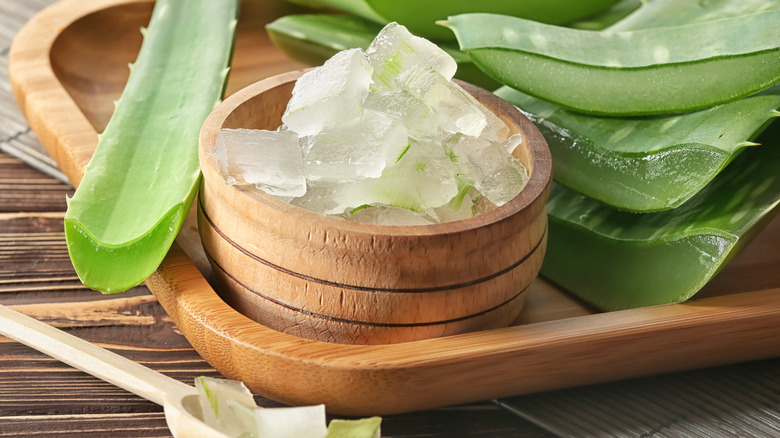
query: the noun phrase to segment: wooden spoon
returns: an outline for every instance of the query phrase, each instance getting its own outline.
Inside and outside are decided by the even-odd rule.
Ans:
[[[88,342],[4,306],[0,305],[0,333],[76,368],[163,406],[167,424],[174,437],[228,437],[201,421],[200,405],[195,388],[150,369],[133,361]]]

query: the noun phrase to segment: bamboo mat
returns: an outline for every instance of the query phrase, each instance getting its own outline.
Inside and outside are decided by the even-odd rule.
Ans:
[[[10,85],[8,75],[8,55],[13,38],[22,26],[40,10],[55,2],[51,0],[27,0],[23,2],[14,2],[3,0],[0,3],[0,151],[13,155],[23,160],[30,166],[39,170],[64,182],[68,182],[66,177],[57,167],[56,163],[51,159],[30,129],[15,102]]]
[[[780,358],[626,381],[510,398],[494,401],[498,406],[555,434],[565,437],[780,437]],[[12,39],[24,23],[53,0],[29,0],[19,3],[3,0],[0,4],[0,151],[17,157],[33,167],[55,178],[68,182],[37,140],[16,106],[8,80],[8,53]]]

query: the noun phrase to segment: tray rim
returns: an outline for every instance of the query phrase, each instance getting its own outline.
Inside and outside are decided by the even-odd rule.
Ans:
[[[780,344],[773,339],[779,335],[780,287],[699,299],[694,301],[574,317],[448,337],[398,344],[362,346],[335,344],[308,340],[280,333],[253,322],[225,304],[179,245],[175,243],[159,268],[145,283],[199,354],[226,377],[255,382],[249,388],[265,396],[291,404],[326,403],[330,412],[349,415],[387,414],[696,368],[780,356]],[[41,11],[16,35],[9,54],[9,73],[15,97],[32,130],[75,187],[78,183],[97,143],[97,134],[55,76],[49,61],[50,50],[59,33],[81,17],[108,7],[154,0],[63,0]],[[262,363],[262,369],[248,372],[240,365]]]

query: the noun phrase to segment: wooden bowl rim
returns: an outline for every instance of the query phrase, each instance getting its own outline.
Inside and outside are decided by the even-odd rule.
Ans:
[[[347,221],[330,217],[303,209],[280,200],[273,196],[250,186],[231,186],[243,202],[259,202],[283,216],[290,217],[324,228],[332,228],[354,233],[401,236],[405,235],[428,236],[463,232],[503,221],[525,210],[541,197],[550,183],[552,176],[552,160],[550,151],[546,141],[538,129],[519,109],[485,89],[462,81],[457,81],[464,89],[477,98],[482,97],[492,97],[499,111],[517,124],[522,132],[533,161],[533,170],[526,185],[513,199],[498,208],[466,219],[450,222],[427,225],[399,226],[367,224]],[[260,80],[247,86],[228,97],[215,107],[206,119],[202,127],[199,140],[199,155],[204,180],[214,178],[222,179],[212,153],[218,132],[233,112],[244,103],[260,94],[293,82],[303,74],[312,69],[300,69],[283,73]]]

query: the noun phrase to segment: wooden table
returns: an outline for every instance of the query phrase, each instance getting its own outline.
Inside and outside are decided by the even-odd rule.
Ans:
[[[62,227],[67,198],[74,190],[45,154],[16,107],[8,85],[7,68],[9,44],[17,30],[50,0],[4,0],[0,5],[0,255],[0,304],[6,305],[189,384],[199,375],[218,376],[217,372],[197,354],[144,285],[118,295],[104,295],[84,288],[74,273],[67,255]],[[714,436],[780,436],[780,359],[771,359],[744,364],[549,393],[387,416],[383,420],[383,436],[545,437],[558,435],[591,436]],[[0,337],[0,436],[170,436],[161,407],[61,363],[23,345]],[[260,406],[277,406],[277,402],[257,397]],[[533,423],[544,424],[547,430]]]

